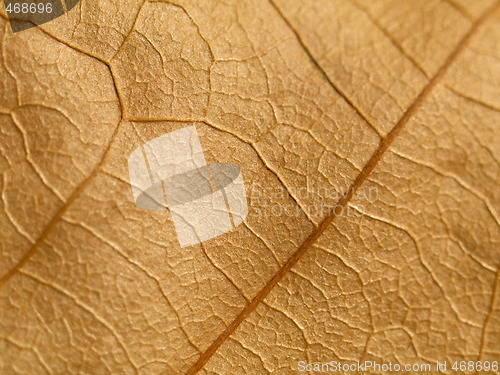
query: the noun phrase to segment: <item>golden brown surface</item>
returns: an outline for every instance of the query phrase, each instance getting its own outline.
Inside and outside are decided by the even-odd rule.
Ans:
[[[500,12],[494,1],[436,0],[245,0],[151,1],[85,0],[66,15],[40,27],[13,34],[0,6],[0,194],[0,374],[298,374],[297,362],[365,361],[409,363],[500,360]],[[249,214],[244,223],[228,234],[181,250],[169,214],[137,209],[130,192],[127,157],[140,144],[172,130],[195,124],[208,161],[235,163],[241,168],[248,193]],[[265,210],[270,207],[296,207],[291,215],[273,215]]]

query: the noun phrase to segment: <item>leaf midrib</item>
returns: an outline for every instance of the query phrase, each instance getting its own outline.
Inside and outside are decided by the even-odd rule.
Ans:
[[[481,25],[494,15],[500,6],[499,1],[480,16],[461,40],[455,49],[425,87],[393,128],[381,142],[378,148],[372,155],[363,169],[350,186],[347,192],[337,203],[334,207],[339,206],[344,208],[351,199],[354,191],[361,185],[374,169],[380,160],[404,126],[433,89],[439,82],[460,53],[464,50]],[[196,363],[187,371],[187,375],[193,375],[200,371],[218,349],[236,330],[239,326],[257,307],[269,294],[273,289],[316,241],[337,216],[334,209],[331,214],[324,219],[286,263],[249,303],[245,307],[242,311],[224,331],[200,357]],[[317,67],[317,62],[309,55]],[[301,40],[298,42],[306,49]]]
[[[434,76],[425,87],[389,133],[382,140],[378,148],[372,155],[363,169],[350,186],[347,193],[336,204],[344,208],[351,199],[354,190],[361,185],[374,169],[391,144],[407,122],[443,76],[451,65],[477,32],[480,26],[493,16],[500,6],[500,1],[486,11],[477,20],[470,29]],[[199,372],[218,349],[236,330],[239,326],[257,307],[300,259],[304,254],[316,241],[337,216],[334,211],[322,221],[299,248],[252,300],[247,303],[241,312],[200,357],[197,361],[186,373],[191,375]],[[124,120],[122,101],[115,81],[113,83],[120,103],[122,118],[116,127],[107,148],[103,153],[102,159],[91,173],[74,191],[57,214],[52,219],[32,247],[15,266],[6,274],[0,278],[0,290],[20,269],[34,254],[38,248],[51,232],[67,210],[78,197],[88,184],[99,171],[102,164],[105,159],[115,137]],[[366,119],[359,110],[333,83],[310,53],[296,32],[292,29],[302,48],[306,51],[312,62],[320,71],[336,92],[342,96],[369,125],[373,127]],[[87,53],[80,51],[85,54],[95,58],[105,64],[110,69],[113,82],[115,79],[110,67],[109,63]],[[286,24],[290,27],[289,23],[285,19]],[[57,40],[66,45],[63,41]]]

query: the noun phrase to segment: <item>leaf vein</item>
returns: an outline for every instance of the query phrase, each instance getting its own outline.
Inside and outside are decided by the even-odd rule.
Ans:
[[[363,169],[351,185],[348,191],[339,201],[337,205],[343,207],[351,200],[355,188],[361,185],[368,176],[375,168],[379,161],[385,153],[404,126],[436,85],[442,78],[455,59],[464,49],[476,33],[480,26],[488,20],[499,8],[500,2],[497,2],[494,6],[489,9],[476,21],[468,32],[462,39],[453,52],[448,57],[443,65],[425,87],[414,102],[403,115],[394,127],[383,140],[378,148],[373,154]],[[205,364],[218,349],[232,334],[239,326],[257,307],[269,294],[273,288],[277,285],[298,261],[302,256],[316,241],[336,217],[334,210],[328,217],[326,217],[278,272],[264,287],[223,332],[201,356],[195,364],[188,370],[187,374],[191,375],[195,374],[202,369]]]

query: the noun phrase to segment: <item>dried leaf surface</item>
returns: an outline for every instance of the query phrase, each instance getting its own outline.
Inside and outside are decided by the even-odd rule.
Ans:
[[[500,355],[499,251],[500,247],[500,15],[492,1],[280,1],[144,1],[84,0],[66,15],[37,28],[12,35],[2,7],[0,82],[0,235],[0,372],[7,374],[78,373],[164,374],[173,373],[234,374],[295,373],[298,361],[365,360],[430,363],[460,360],[498,360]],[[180,250],[170,214],[137,209],[130,193],[127,156],[146,141],[188,125],[195,125],[208,162],[232,162],[242,169],[248,195],[249,215],[232,233]]]

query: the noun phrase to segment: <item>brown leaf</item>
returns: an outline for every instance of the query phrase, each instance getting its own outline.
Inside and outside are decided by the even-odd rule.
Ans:
[[[499,360],[500,164],[500,13],[493,1],[425,0],[403,2],[394,0],[284,1],[128,1],[83,1],[67,14],[41,26],[13,34],[1,8],[0,121],[0,235],[0,373],[5,374],[79,373],[204,374],[299,374],[298,362],[362,361],[422,363]],[[245,221],[230,232],[197,245],[180,248],[170,213],[138,209],[131,194],[127,158],[133,150],[164,133],[195,125],[208,162],[237,164],[245,180],[249,211]]]

